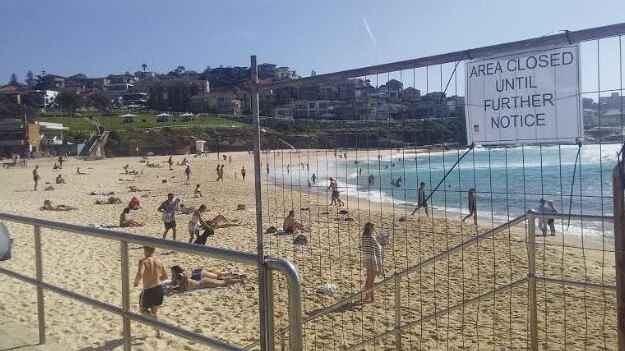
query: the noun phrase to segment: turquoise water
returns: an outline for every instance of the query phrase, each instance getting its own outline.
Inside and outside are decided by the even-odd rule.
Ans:
[[[612,170],[616,164],[620,144],[582,145],[576,167],[577,145],[512,147],[508,148],[477,148],[470,151],[458,162],[465,149],[415,154],[407,150],[378,158],[377,151],[359,151],[357,158],[347,159],[335,157],[329,153],[328,157],[311,160],[297,160],[296,164],[300,162],[309,163],[311,170],[296,166],[291,166],[287,175],[283,166],[276,176],[292,185],[304,186],[312,173],[317,175],[317,188],[326,187],[329,176],[338,178],[342,199],[348,196],[351,202],[357,197],[374,202],[415,205],[417,197],[417,189],[420,182],[426,182],[426,194],[432,195],[428,203],[440,215],[458,218],[467,213],[467,190],[472,187],[476,189],[479,218],[482,223],[500,224],[538,207],[540,198],[554,201],[560,212],[599,215],[612,215]],[[583,227],[592,232],[612,232],[611,224],[603,231],[600,223],[585,223]],[[569,232],[581,232],[581,225],[572,220]],[[393,186],[390,181],[402,178],[400,187]],[[367,178],[371,173],[375,178],[374,184],[369,186]]]

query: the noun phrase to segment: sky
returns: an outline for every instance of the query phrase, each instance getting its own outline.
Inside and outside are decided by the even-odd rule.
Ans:
[[[29,69],[37,74],[43,71],[64,76],[80,73],[93,77],[140,70],[142,63],[148,64],[148,70],[166,72],[180,65],[200,72],[208,66],[249,66],[251,55],[257,55],[259,63],[269,62],[293,68],[302,76],[309,76],[313,69],[320,74],[542,36],[563,29],[575,30],[625,22],[625,0],[603,0],[594,2],[574,0],[555,0],[509,1],[505,0],[439,1],[409,0],[402,1],[342,0],[290,1],[285,0],[221,1],[197,0],[174,1],[168,0],[61,0],[53,1],[31,0],[0,0],[0,83],[8,82],[10,75],[15,72],[21,82]]]

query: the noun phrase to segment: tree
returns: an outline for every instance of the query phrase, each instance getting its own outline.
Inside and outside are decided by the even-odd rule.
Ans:
[[[25,83],[31,88],[35,86],[36,82],[33,72],[30,70],[29,70],[26,75],[26,78]]]
[[[185,67],[183,66],[178,66],[177,68],[172,71],[169,72],[168,75],[172,75],[175,76],[180,77],[185,70]]]
[[[20,85],[18,81],[17,75],[14,73],[12,73],[10,77],[9,84],[7,85],[12,86],[18,86]]]
[[[101,92],[94,92],[90,97],[90,102],[93,107],[100,110],[104,111],[109,107],[111,103],[111,99],[108,96]]]
[[[56,101],[60,109],[69,114],[73,114],[81,105],[81,100],[79,96],[75,93],[71,91],[63,91],[57,95]]]
[[[145,72],[148,66],[146,63],[143,63],[141,66],[144,72]]]

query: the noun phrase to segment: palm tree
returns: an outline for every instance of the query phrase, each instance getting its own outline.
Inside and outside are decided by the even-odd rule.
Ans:
[[[145,72],[148,66],[146,63],[143,63],[141,66],[144,72]]]

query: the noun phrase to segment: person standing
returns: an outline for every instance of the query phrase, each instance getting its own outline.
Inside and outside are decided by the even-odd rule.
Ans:
[[[164,292],[160,282],[168,278],[167,272],[163,263],[157,258],[154,255],[155,248],[147,246],[143,246],[144,252],[144,258],[139,261],[137,273],[132,286],[137,287],[142,280],[143,284],[143,290],[140,295],[139,301],[141,313],[158,321],[158,308],[163,304]],[[160,330],[156,329],[156,337],[160,339],[163,337]]]
[[[550,234],[551,236],[555,236],[555,229],[554,218],[548,218],[547,222],[548,226],[550,229]],[[547,203],[548,212],[551,213],[558,213],[558,211],[554,204],[555,203],[551,200],[550,199]]]
[[[475,188],[470,188],[468,192],[468,206],[469,214],[463,218],[462,222],[463,222],[467,219],[473,216],[474,222],[477,226],[477,216],[476,197]]]
[[[220,179],[220,164],[217,164],[217,166],[215,170],[217,175],[217,177],[216,181],[219,181]]]
[[[241,171],[242,179],[245,180],[246,172],[246,170],[244,166],[242,166]]]
[[[269,176],[270,170],[270,166],[268,162],[266,166],[266,171]]]
[[[315,173],[313,173],[311,177],[312,183],[314,186],[316,183],[316,179],[317,177]]]
[[[340,199],[340,195],[338,189],[338,184],[336,179],[334,178],[330,178],[330,182],[329,186],[326,191],[330,189],[332,189],[331,196],[331,205],[335,205],[342,206],[344,205],[343,201]]]
[[[36,165],[32,173],[33,173],[34,189],[36,191],[38,186],[38,182],[40,179],[40,177],[38,173],[38,165]]]
[[[168,163],[170,172],[171,171],[173,170],[172,165],[173,167],[173,163],[172,156],[169,156]]]
[[[382,247],[373,235],[374,226],[371,222],[367,222],[364,227],[361,239],[361,246],[363,262],[363,265],[366,271],[364,289],[368,289],[374,286],[375,277],[379,275],[383,272],[382,259]],[[364,302],[369,303],[374,302],[374,291],[372,290],[365,293]]]
[[[59,164],[59,168],[62,169],[63,165],[63,160],[62,156],[59,156],[58,159]]]
[[[172,229],[173,240],[176,241],[176,228],[175,213],[178,209],[179,199],[174,200],[174,194],[170,192],[167,196],[167,200],[165,201],[159,206],[158,211],[162,212],[162,221],[163,219],[165,229],[163,235],[163,239],[165,239],[169,230]]]
[[[425,189],[425,184],[426,183],[422,182],[420,183],[420,187],[418,190],[418,202],[417,206],[410,215],[414,215],[422,206],[425,210],[426,216],[428,216],[429,218],[428,207],[426,200]]]
[[[224,172],[224,168],[225,164],[222,164],[220,168],[218,176],[219,178],[219,180],[223,181]]]
[[[541,231],[543,236],[546,236],[547,232],[547,223],[548,221],[545,215],[549,213],[550,213],[550,209],[546,206],[545,202],[546,202],[542,197],[540,200],[540,206],[539,206],[537,211],[539,215],[539,225],[538,225]],[[555,233],[555,229],[554,227],[554,231]]]
[[[188,183],[190,179],[191,173],[192,173],[191,168],[189,164],[187,164],[185,170],[186,179],[185,184],[189,184]]]

